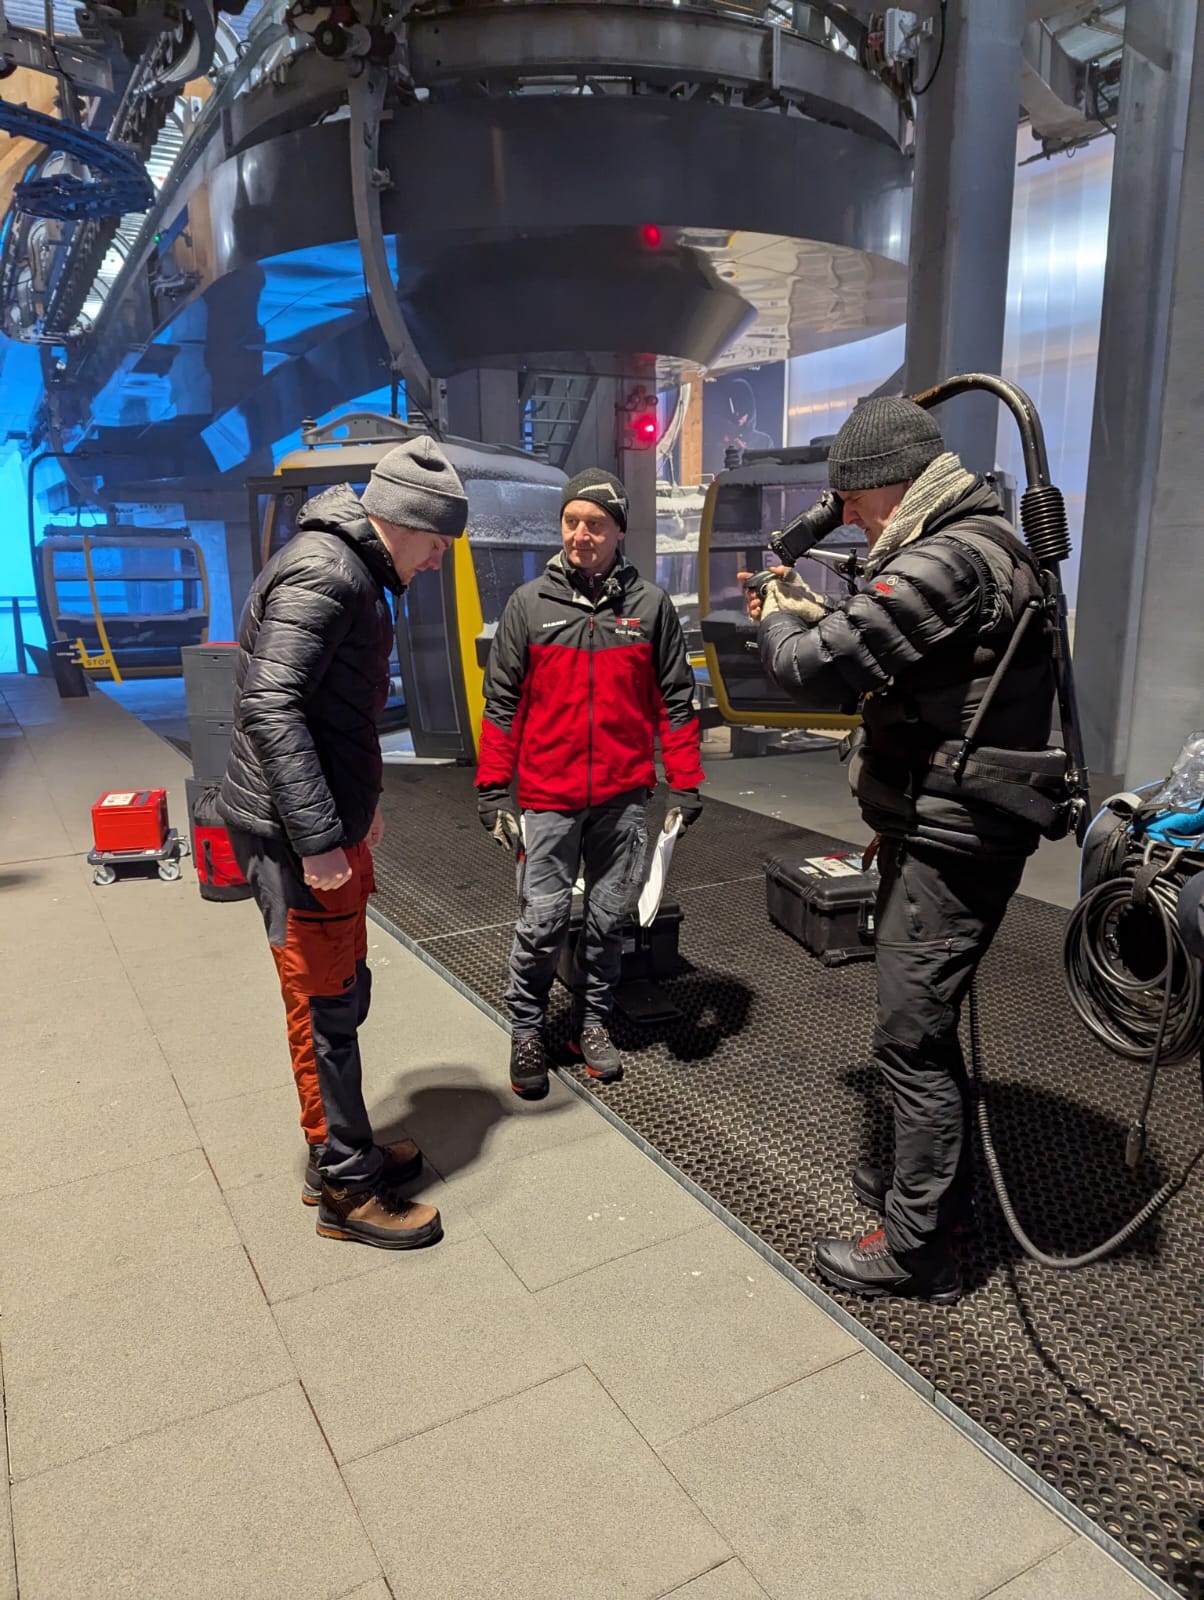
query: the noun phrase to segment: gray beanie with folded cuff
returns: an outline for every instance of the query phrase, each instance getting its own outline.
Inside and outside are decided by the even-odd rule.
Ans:
[[[915,480],[945,449],[939,428],[930,414],[908,397],[874,397],[860,402],[837,434],[828,453],[829,486],[838,494],[871,489]]]
[[[366,513],[398,527],[455,538],[463,534],[467,519],[467,500],[460,478],[435,440],[425,435],[406,442],[389,451],[375,466],[360,499]]]

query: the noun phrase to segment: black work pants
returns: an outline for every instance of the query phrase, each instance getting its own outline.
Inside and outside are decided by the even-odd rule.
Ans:
[[[581,811],[523,811],[524,851],[518,865],[519,914],[510,961],[510,981],[506,996],[515,1038],[538,1036],[542,1030],[550,991],[571,920],[573,883],[583,865],[585,894],[584,919],[574,957],[572,1023],[574,1031],[609,1023],[614,990],[621,976],[623,926],[640,893],[646,850],[646,789],[640,788]]]
[[[915,1250],[945,1235],[970,1206],[972,1153],[970,1084],[958,1034],[961,1007],[979,963],[988,950],[1023,871],[1024,859],[968,858],[931,854],[897,841],[883,841],[880,857],[881,885],[876,912],[876,958],[878,998],[873,1054],[893,1094],[895,1139],[894,1165],[886,1201],[886,1233],[891,1250]]]

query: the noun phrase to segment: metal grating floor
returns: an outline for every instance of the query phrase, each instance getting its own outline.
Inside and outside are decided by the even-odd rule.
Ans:
[[[799,830],[715,801],[675,854],[668,893],[682,905],[682,973],[662,983],[683,1015],[679,1022],[637,1030],[617,1019],[613,1032],[627,1063],[620,1083],[589,1087],[626,1124],[797,1269],[811,1278],[810,1243],[815,1234],[862,1232],[873,1222],[849,1194],[847,1175],[859,1161],[889,1156],[890,1107],[869,1058],[874,986],[872,962],[826,970],[768,922],[761,863]],[[980,1172],[977,1236],[964,1252],[970,1292],[952,1309],[903,1300],[865,1301],[827,1289],[858,1322],[1182,1596],[1204,1597],[1204,1462],[1204,1319],[1200,1311],[1204,1184],[1199,1172],[1125,1254],[1076,1273],[1054,1273],[1031,1264],[1016,1248]],[[1072,1255],[1114,1232],[1189,1155],[1202,1136],[1199,1080],[1195,1065],[1163,1069],[1155,1102],[1149,1156],[1136,1176],[1123,1163],[1125,1128],[1138,1103],[1139,1069],[1108,1054],[1085,1033],[1065,998],[1060,959],[1063,910],[1017,898],[981,975],[983,1034],[996,1143],[1022,1223],[1043,1248]],[[378,903],[389,920],[490,1007],[500,1012],[515,901],[510,863],[477,824],[471,771],[449,767],[388,767],[385,779],[386,840],[377,855]],[[553,1000],[552,1041],[563,1037],[568,1005],[559,985]],[[833,842],[812,834],[817,854]]]

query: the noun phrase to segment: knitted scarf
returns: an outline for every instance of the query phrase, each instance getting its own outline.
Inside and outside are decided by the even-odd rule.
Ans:
[[[914,480],[864,563],[864,574],[868,577],[881,569],[893,556],[920,537],[933,517],[948,509],[977,482],[976,476],[963,468],[958,457],[949,451],[939,456]]]

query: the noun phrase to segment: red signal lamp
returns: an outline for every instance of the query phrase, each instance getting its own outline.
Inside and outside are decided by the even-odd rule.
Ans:
[[[640,412],[633,417],[629,425],[631,448],[642,449],[650,448],[657,442],[659,430],[656,412]]]
[[[644,247],[650,250],[659,250],[662,240],[661,230],[657,225],[649,224],[641,227],[641,239]]]

